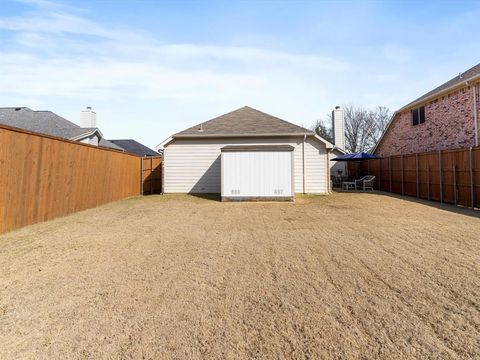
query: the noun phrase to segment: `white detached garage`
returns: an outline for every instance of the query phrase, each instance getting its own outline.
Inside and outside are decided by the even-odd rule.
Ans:
[[[164,193],[212,193],[221,194],[227,200],[247,198],[291,198],[296,193],[312,193],[325,194],[330,191],[329,153],[335,148],[332,144],[309,130],[249,107],[244,107],[187,129],[174,135],[158,146],[158,150],[163,149],[163,162],[164,170],[163,187]]]

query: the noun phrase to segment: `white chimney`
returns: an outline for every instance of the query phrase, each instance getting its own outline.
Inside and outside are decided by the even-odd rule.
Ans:
[[[341,106],[336,106],[332,113],[332,129],[333,135],[334,145],[342,149],[345,149],[345,139],[344,116],[344,110],[339,107]]]
[[[80,114],[80,125],[81,127],[90,128],[96,128],[96,112],[94,112],[90,106],[86,106],[86,110],[82,110]]]

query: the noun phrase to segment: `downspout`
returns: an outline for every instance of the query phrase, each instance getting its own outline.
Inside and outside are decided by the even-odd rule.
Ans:
[[[306,185],[305,174],[305,143],[307,135],[305,134],[303,139],[302,148],[302,161],[303,179],[303,194],[307,193],[306,192],[306,188],[305,183]]]
[[[477,104],[477,93],[476,89],[478,85],[479,84],[473,84],[472,88],[473,90],[473,108],[474,122],[475,142],[475,146],[478,147],[479,145],[478,123]]]
[[[330,194],[331,192],[331,182],[330,177],[331,179],[330,170],[330,153],[334,150],[332,149],[327,149],[327,161],[326,165],[327,169],[327,173],[326,186],[327,194]]]

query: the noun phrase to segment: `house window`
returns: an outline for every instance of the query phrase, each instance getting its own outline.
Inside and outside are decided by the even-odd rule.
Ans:
[[[412,121],[412,125],[415,126],[421,124],[425,122],[425,107],[423,106],[412,110],[411,113]]]

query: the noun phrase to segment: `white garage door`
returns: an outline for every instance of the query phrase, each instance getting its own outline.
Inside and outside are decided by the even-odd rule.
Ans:
[[[222,177],[222,199],[272,198],[293,198],[293,147],[286,145],[268,145],[266,146],[227,146],[222,149],[221,159]]]

